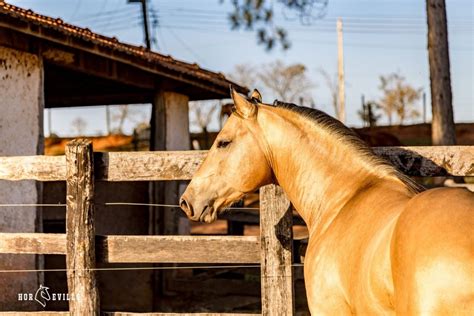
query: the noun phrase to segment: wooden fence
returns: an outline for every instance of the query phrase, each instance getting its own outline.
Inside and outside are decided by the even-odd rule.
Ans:
[[[68,289],[69,295],[77,299],[69,301],[69,312],[34,312],[17,314],[60,315],[100,315],[100,295],[97,284],[95,267],[97,262],[122,263],[221,263],[260,264],[261,276],[262,315],[294,315],[294,304],[292,270],[292,218],[289,202],[280,188],[271,184],[260,190],[260,236],[96,236],[94,224],[94,181],[150,181],[189,180],[207,153],[199,151],[173,152],[135,152],[93,153],[91,142],[85,140],[74,140],[67,145],[65,156],[0,157],[0,180],[67,181],[66,234],[22,233],[0,233],[0,253],[17,254],[66,254]],[[383,147],[374,149],[377,154],[386,157],[401,170],[410,175],[421,176],[453,175],[464,176],[474,176],[474,147],[453,146],[449,147]],[[109,312],[105,315],[133,315],[133,313]],[[193,315],[239,315],[235,314],[198,313]],[[145,315],[179,315],[171,313],[148,313]]]

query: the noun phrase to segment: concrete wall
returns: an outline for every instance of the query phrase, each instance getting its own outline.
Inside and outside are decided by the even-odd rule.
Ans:
[[[3,47],[0,48],[0,156],[27,155],[42,154],[43,136],[43,123],[42,116],[44,104],[43,91],[43,68],[42,61],[38,56]],[[0,310],[11,310],[19,308],[34,309],[38,306],[30,303],[24,304],[16,300],[19,292],[35,292],[39,281],[36,273],[0,273]],[[27,207],[0,207],[0,232],[34,232],[38,230],[37,223],[39,219],[37,208]],[[40,187],[34,181],[26,181],[14,182],[0,181],[0,203],[38,203],[40,195],[39,191]],[[31,255],[0,255],[0,269],[37,269],[37,256]]]

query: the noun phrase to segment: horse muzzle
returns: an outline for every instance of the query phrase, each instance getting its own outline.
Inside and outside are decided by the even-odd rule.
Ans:
[[[195,221],[199,221],[209,223],[214,222],[217,216],[217,213],[208,201],[203,201],[199,202],[197,201],[191,202],[191,199],[184,194],[181,198],[179,203],[180,207],[185,213],[189,219]]]

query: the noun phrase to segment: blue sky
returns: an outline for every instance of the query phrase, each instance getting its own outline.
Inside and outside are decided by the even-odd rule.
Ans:
[[[287,28],[292,46],[289,51],[283,51],[278,48],[270,52],[257,45],[254,32],[231,31],[226,17],[231,8],[228,0],[220,4],[220,0],[149,0],[149,5],[153,13],[149,20],[158,20],[158,25],[153,27],[152,34],[155,39],[154,50],[188,62],[195,62],[211,70],[229,73],[236,64],[247,64],[258,65],[280,59],[287,63],[303,63],[307,67],[309,76],[317,85],[312,94],[317,106],[328,113],[334,114],[330,104],[330,94],[318,69],[323,68],[330,74],[335,74],[337,67],[337,47],[335,25],[337,17],[342,17],[344,22],[344,42],[347,120],[350,126],[362,125],[356,111],[360,108],[362,93],[367,100],[380,98],[378,87],[380,75],[399,71],[411,85],[425,90],[429,106],[429,73],[427,51],[425,2],[421,0],[363,0],[359,1],[343,0],[330,0],[326,16],[307,25],[302,25],[298,19],[291,16],[284,17],[282,10],[275,0],[276,22]],[[35,1],[31,0],[6,0],[11,3],[50,16],[59,17],[68,22],[89,28],[93,31],[110,36],[115,36],[122,41],[142,46],[143,39],[139,4],[128,4],[126,0],[72,0],[68,1],[52,0]],[[473,64],[474,46],[473,2],[469,0],[447,0],[447,4],[454,111],[456,122],[474,122]],[[52,131],[62,136],[72,135],[71,121],[78,116],[88,121],[87,134],[93,134],[105,132],[105,111],[103,107],[72,109],[55,109],[52,113]],[[146,117],[149,106],[137,106],[141,119]],[[274,97],[264,93],[264,101],[271,102]],[[125,131],[130,132],[134,122],[127,122]]]

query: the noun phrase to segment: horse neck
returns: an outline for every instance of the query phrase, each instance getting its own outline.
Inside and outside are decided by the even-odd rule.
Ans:
[[[348,202],[367,188],[380,184],[385,181],[391,181],[390,186],[395,194],[406,190],[403,183],[394,179],[383,179],[368,166],[362,155],[352,148],[333,138],[314,123],[287,110],[275,109],[274,111],[285,111],[283,120],[281,115],[264,114],[260,124],[267,125],[262,128],[270,148],[270,162],[277,182],[284,189],[293,205],[306,223],[311,236],[316,231],[320,233],[324,232],[341,210]]]

